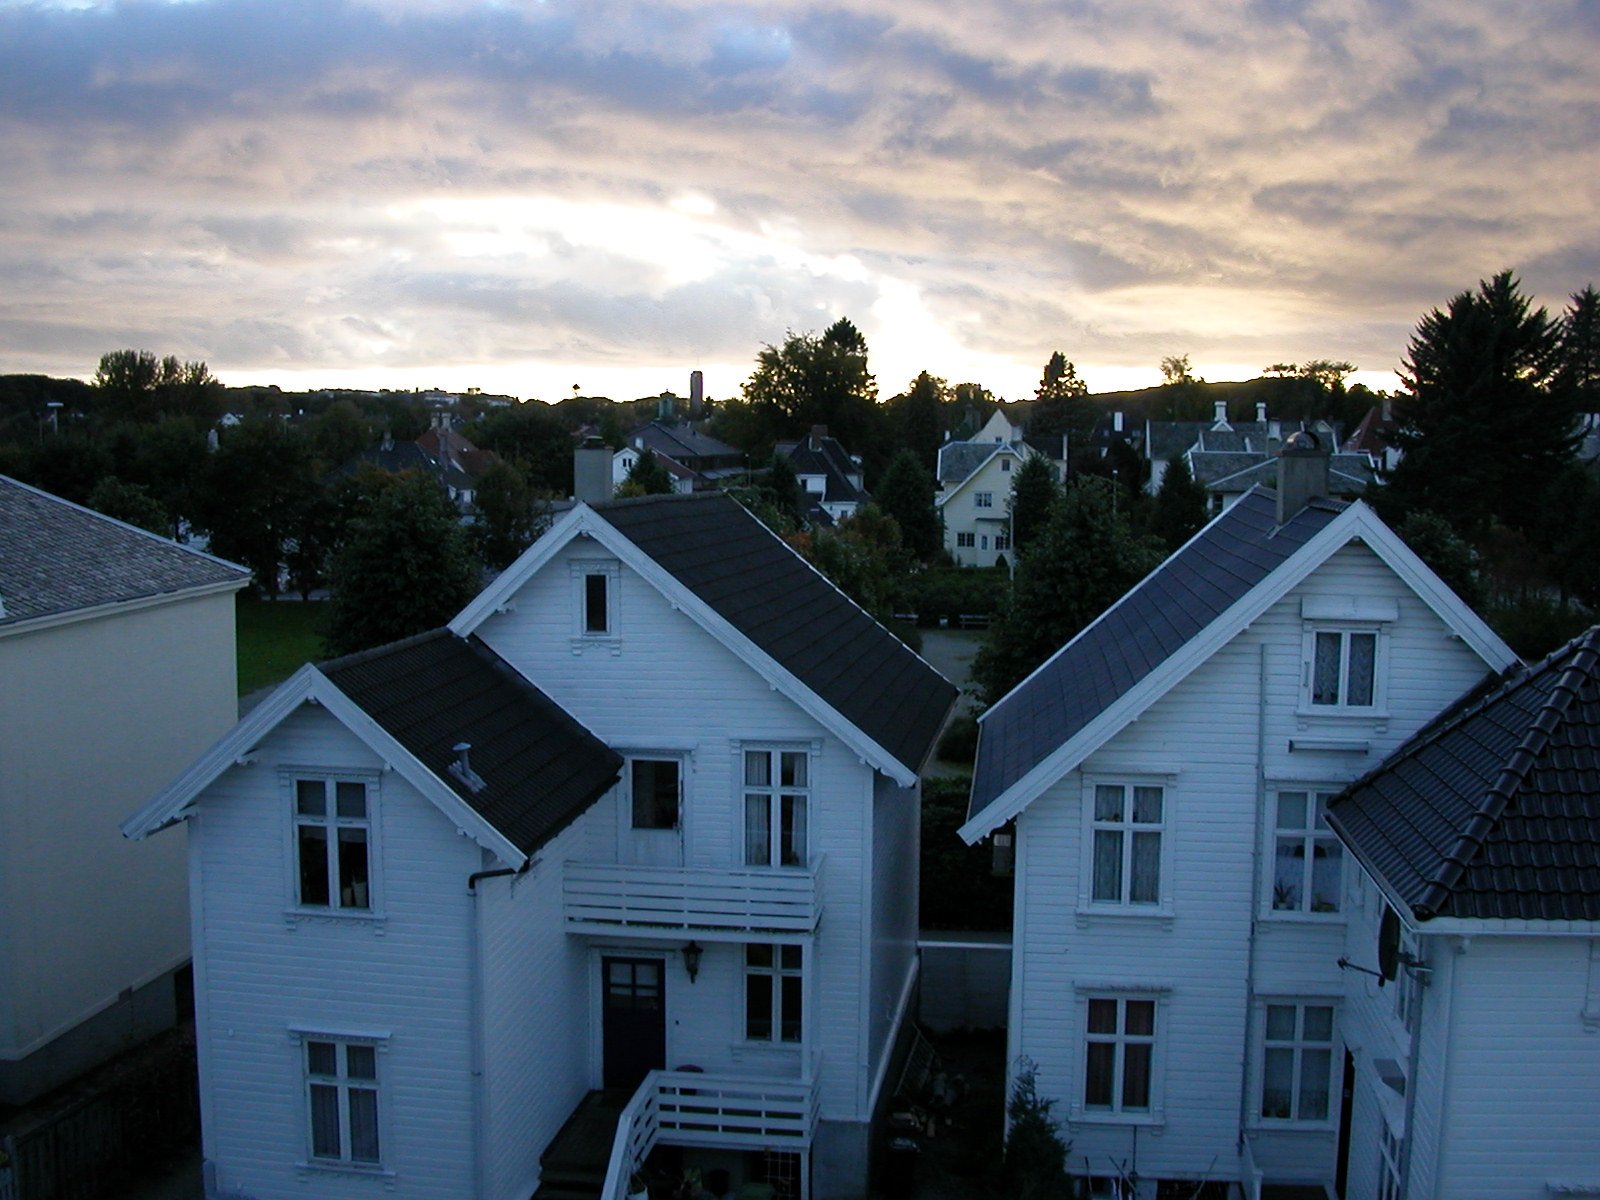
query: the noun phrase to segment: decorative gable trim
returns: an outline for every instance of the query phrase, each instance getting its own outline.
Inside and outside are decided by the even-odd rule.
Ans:
[[[520,868],[529,858],[437,777],[311,664],[300,669],[201,756],[182,775],[121,825],[123,836],[138,840],[189,817],[198,796],[232,766],[248,764],[261,741],[304,704],[319,704],[418,791],[437,806],[458,829],[507,864]]]
[[[919,776],[803,683],[588,506],[579,503],[447,625],[458,637],[470,637],[489,617],[508,606],[513,595],[575,538],[588,538],[607,549],[766,681],[859,755],[868,764],[903,787],[913,787]]]
[[[1356,501],[1200,632],[963,825],[958,832],[969,845],[1015,817],[1035,799],[1144,712],[1347,544],[1359,541],[1373,551],[1452,631],[1495,671],[1502,671],[1520,661],[1510,648],[1389,529],[1364,502]],[[1084,637],[1103,618],[1104,614],[1072,640]]]

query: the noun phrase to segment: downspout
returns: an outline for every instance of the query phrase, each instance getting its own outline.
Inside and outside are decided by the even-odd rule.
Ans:
[[[474,1122],[473,1193],[475,1200],[485,1197],[485,1175],[488,1155],[487,1106],[485,1087],[484,989],[481,976],[483,960],[481,947],[482,925],[477,884],[484,879],[524,874],[539,861],[530,857],[522,866],[491,869],[469,874],[466,891],[471,899],[471,933],[469,939],[469,1007],[471,1027],[471,1062],[473,1118]]]
[[[1265,753],[1267,710],[1266,702],[1267,670],[1267,647],[1264,641],[1258,645],[1258,713],[1257,717],[1255,806],[1251,858],[1252,866],[1248,913],[1249,917],[1244,1024],[1244,1043],[1242,1049],[1238,1109],[1239,1117],[1236,1153],[1242,1156],[1245,1144],[1249,1103],[1250,1050],[1257,962],[1257,937],[1258,911],[1263,883],[1262,843],[1266,790]]]
[[[1414,980],[1419,991],[1416,1006],[1415,1029],[1411,1031],[1411,1039],[1408,1054],[1405,1105],[1405,1128],[1401,1150],[1401,1174],[1399,1200],[1408,1200],[1411,1193],[1413,1155],[1415,1139],[1415,1121],[1418,1086],[1418,1076],[1426,1006],[1423,1002],[1427,985],[1432,975],[1431,970],[1426,977]],[[1402,964],[1400,969],[1409,972],[1411,968]],[[1425,943],[1418,939],[1419,951]]]
[[[1470,938],[1453,938],[1454,956],[1437,955],[1438,962],[1449,961],[1449,977],[1446,981],[1441,1001],[1444,1036],[1442,1044],[1444,1061],[1441,1065],[1441,1103],[1438,1110],[1441,1114],[1445,1111],[1453,1090],[1452,1083],[1454,1056],[1454,1038],[1453,1001],[1456,988],[1455,976],[1457,972],[1459,959],[1466,954],[1470,944]],[[1442,1128],[1436,1146],[1433,1181],[1435,1193],[1442,1175],[1446,1157],[1446,1133]]]

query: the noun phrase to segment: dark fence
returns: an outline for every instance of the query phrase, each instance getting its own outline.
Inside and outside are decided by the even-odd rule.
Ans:
[[[193,1039],[174,1035],[151,1045],[109,1074],[96,1079],[92,1091],[55,1109],[34,1125],[6,1139],[13,1179],[10,1196],[0,1181],[0,1200],[99,1200],[127,1193],[130,1183],[166,1165],[177,1154],[195,1142],[199,1128],[198,1087]]]

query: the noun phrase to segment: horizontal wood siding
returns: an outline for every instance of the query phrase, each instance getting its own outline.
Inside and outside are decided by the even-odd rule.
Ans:
[[[879,775],[874,789],[871,887],[872,940],[871,944],[872,980],[867,1013],[867,1062],[875,1072],[893,1034],[893,1022],[908,974],[913,965],[918,928],[918,847],[920,791],[916,788],[904,789]]]
[[[256,1199],[383,1195],[384,1181],[351,1173],[296,1169],[308,1156],[301,1044],[290,1030],[387,1033],[387,1047],[379,1056],[382,1156],[395,1190],[409,1197],[457,1198],[472,1194],[472,1095],[470,1070],[467,875],[480,866],[480,851],[395,773],[378,776],[376,872],[381,889],[382,921],[290,918],[289,809],[279,767],[310,764],[378,770],[380,764],[363,745],[320,709],[304,707],[264,742],[255,765],[232,768],[207,792],[193,842],[204,884],[203,1015],[200,1053],[209,1090],[207,1144],[222,1190],[233,1189]]]
[[[823,1054],[822,1110],[826,1119],[857,1119],[864,1076],[860,997],[867,986],[864,840],[870,817],[873,772],[853,753],[631,570],[620,569],[617,641],[574,644],[572,561],[607,557],[593,542],[570,544],[517,593],[510,608],[487,619],[478,635],[592,731],[619,751],[669,751],[685,754],[684,865],[716,869],[740,865],[743,853],[740,743],[813,747],[810,817],[811,851],[825,855],[821,887],[822,923],[816,939],[812,1029]],[[692,993],[685,977],[677,988],[688,1012],[674,1013],[674,981],[669,977],[669,1066],[688,1061],[714,1070],[714,1064],[744,1062],[747,1070],[771,1061],[798,1066],[799,1054],[743,1045],[742,970],[735,947],[710,946]],[[617,861],[616,799],[599,803],[597,820],[583,832],[582,855],[596,861]],[[626,936],[603,941],[626,946]]]
[[[1334,1126],[1286,1131],[1256,1122],[1254,1000],[1276,997],[1338,1001],[1346,984],[1335,964],[1344,946],[1343,922],[1271,916],[1263,896],[1271,863],[1255,861],[1265,845],[1263,786],[1341,785],[1367,770],[1485,673],[1485,666],[1364,546],[1339,551],[1298,591],[1285,598],[1026,810],[1018,824],[1028,892],[1016,943],[1024,1030],[1012,1046],[1039,1063],[1041,1089],[1060,1100],[1058,1115],[1072,1118],[1073,1170],[1103,1174],[1133,1153],[1133,1126],[1081,1116],[1083,999],[1086,991],[1138,986],[1161,989],[1156,1079],[1165,1122],[1138,1132],[1140,1174],[1154,1176],[1236,1175],[1241,1106],[1260,1162],[1289,1178],[1333,1178]],[[1085,779],[1114,779],[1165,778],[1172,910],[1168,919],[1079,913]],[[1384,596],[1398,601],[1400,618],[1387,628],[1388,711],[1382,719],[1298,714],[1302,655],[1302,594]],[[1291,738],[1358,738],[1370,744],[1366,753],[1290,750]],[[1253,923],[1257,931],[1251,992]]]

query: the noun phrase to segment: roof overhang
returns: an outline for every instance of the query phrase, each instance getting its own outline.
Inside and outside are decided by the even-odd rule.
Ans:
[[[1015,817],[1050,786],[1094,753],[1304,580],[1338,550],[1356,541],[1368,546],[1466,644],[1494,671],[1502,671],[1520,661],[1510,647],[1406,546],[1363,501],[1355,501],[1223,613],[960,827],[959,834],[969,845]],[[1103,614],[1067,646],[1088,634],[1107,614]],[[1042,671],[1065,647],[1034,672]]]
[[[249,584],[249,574],[237,578],[221,580],[185,589],[62,611],[0,625],[0,638],[40,631],[53,628],[221,594],[235,593]]]

